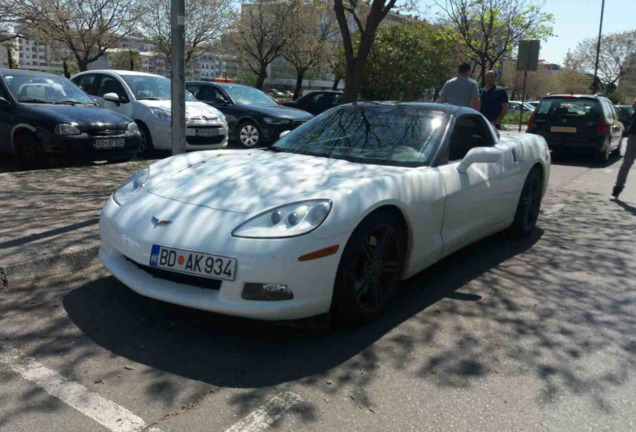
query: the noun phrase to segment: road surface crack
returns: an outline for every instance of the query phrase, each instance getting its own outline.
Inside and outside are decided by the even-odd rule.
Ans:
[[[143,428],[142,431],[148,431],[157,426],[162,422],[169,419],[176,417],[194,408],[206,398],[206,397],[219,391],[219,387],[213,387],[202,394],[195,400],[189,404],[183,406],[179,409],[165,415],[164,416]]]

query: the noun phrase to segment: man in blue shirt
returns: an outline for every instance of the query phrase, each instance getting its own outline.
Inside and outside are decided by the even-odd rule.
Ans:
[[[495,126],[499,128],[502,120],[508,112],[508,96],[505,89],[496,85],[497,81],[497,73],[493,70],[488,70],[485,75],[485,87],[481,92],[481,113]]]
[[[620,195],[624,188],[628,174],[633,165],[636,160],[636,112],[632,118],[631,124],[628,130],[628,137],[626,150],[621,167],[620,167],[616,183],[613,189],[610,199],[614,200],[618,200]],[[632,104],[636,111],[636,100],[635,98]]]

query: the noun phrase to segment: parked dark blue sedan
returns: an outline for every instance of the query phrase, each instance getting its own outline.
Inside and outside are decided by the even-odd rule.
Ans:
[[[129,118],[121,114],[101,108],[87,95],[68,79],[47,73],[18,70],[0,70],[0,151],[14,153],[20,168],[37,168],[43,166],[47,155],[54,155],[83,160],[125,160],[133,158],[138,151],[140,143],[140,134],[137,125]]]

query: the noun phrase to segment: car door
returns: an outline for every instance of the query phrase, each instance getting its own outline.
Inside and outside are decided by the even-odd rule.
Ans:
[[[619,119],[615,109],[609,100],[603,101],[607,108],[607,112],[608,124],[610,128],[612,149],[613,148],[620,145],[623,134],[623,129],[622,124]]]
[[[133,113],[132,104],[123,86],[116,77],[104,74],[100,74],[98,83],[96,83],[97,88],[96,93],[97,101],[99,105],[110,110],[115,111],[128,116],[131,117]],[[115,102],[104,100],[104,95],[109,93],[116,93],[120,98],[120,102]]]
[[[2,78],[0,78],[0,96],[10,104],[4,103],[0,104],[0,150],[5,151],[11,151],[11,133],[13,120],[12,119],[13,115],[12,111],[14,106],[10,103],[10,99],[3,86]]]
[[[445,148],[445,153],[438,168],[443,178],[446,190],[446,198],[444,220],[442,228],[442,236],[444,244],[443,255],[447,255],[468,244],[502,229],[513,220],[513,203],[516,199],[515,191],[518,187],[509,180],[518,170],[511,149],[496,144],[495,137],[482,116],[472,115],[465,115],[457,118]],[[470,149],[478,147],[489,147],[500,152],[499,161],[492,163],[473,163],[464,174],[458,171],[459,165]]]

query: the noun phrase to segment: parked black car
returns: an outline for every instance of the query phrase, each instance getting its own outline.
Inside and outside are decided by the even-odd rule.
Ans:
[[[84,160],[125,160],[133,158],[139,149],[140,135],[136,124],[128,117],[99,107],[92,99],[68,79],[47,73],[18,70],[8,70],[0,69],[0,151],[14,153],[21,168],[37,168],[43,165],[46,155],[55,155]]]
[[[235,84],[203,82],[187,82],[186,89],[198,99],[220,110],[226,117],[230,137],[236,139],[243,147],[250,148],[275,142],[283,131],[292,130],[314,117],[307,112],[283,106],[261,91],[251,87]]]
[[[304,110],[312,114],[317,115],[329,109],[342,104],[343,92],[339,91],[312,91],[294,101],[282,103],[283,105]]]
[[[564,151],[583,149],[593,152],[599,162],[607,162],[611,153],[619,154],[624,127],[618,119],[611,101],[604,96],[580,95],[551,95],[542,99],[539,105],[532,114],[527,126],[527,132],[544,136],[551,150]]]
[[[635,113],[634,107],[630,105],[614,105],[619,119],[624,126],[624,136],[627,136],[628,130],[632,120]]]

